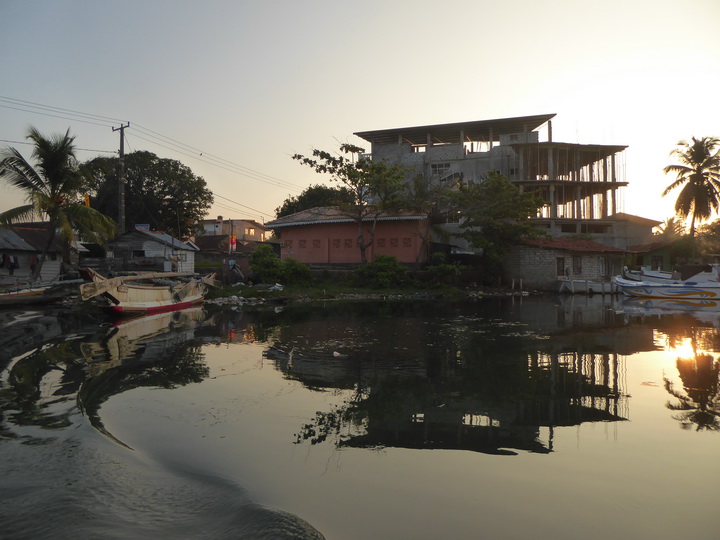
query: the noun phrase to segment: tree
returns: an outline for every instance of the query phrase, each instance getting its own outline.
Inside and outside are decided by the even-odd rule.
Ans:
[[[374,161],[362,156],[356,160],[355,155],[365,153],[363,148],[345,143],[340,146],[340,154],[334,154],[313,148],[312,157],[296,154],[291,157],[321,174],[330,174],[331,180],[339,183],[353,195],[351,202],[341,202],[339,206],[357,225],[357,241],[360,252],[360,257],[363,264],[367,263],[366,249],[372,245],[378,218],[384,212],[400,209],[404,175],[404,169],[399,165],[391,165],[383,161]],[[364,225],[369,222],[371,227],[367,230]]]
[[[204,179],[193,174],[190,168],[175,160],[160,158],[152,152],[138,151],[124,156],[125,183],[125,203],[126,222],[130,224],[150,224],[153,228],[180,237],[189,236],[197,230],[213,202],[213,196]],[[118,216],[118,170],[119,158],[99,157],[83,164],[81,168],[89,184],[89,191],[93,194],[90,204],[106,215]]]
[[[458,236],[465,239],[474,247],[483,249],[484,269],[490,273],[497,273],[508,249],[523,236],[536,236],[539,231],[530,224],[528,218],[534,215],[543,202],[528,194],[522,193],[501,174],[491,173],[478,183],[458,185],[458,191],[451,195],[462,218],[460,227],[462,231]]]
[[[300,195],[286,199],[281,206],[275,209],[277,219],[278,218],[298,212],[316,207],[337,206],[352,203],[353,199],[352,194],[346,187],[332,187],[320,184],[307,187]]]
[[[686,234],[684,224],[675,217],[672,217],[665,220],[665,222],[658,227],[658,231],[653,235],[668,240],[676,240],[682,237]]]
[[[75,154],[74,138],[68,130],[64,135],[55,135],[47,139],[31,126],[27,138],[34,142],[32,156],[35,162],[35,168],[14,148],[8,148],[0,154],[0,177],[25,193],[28,204],[0,213],[0,225],[5,226],[22,221],[47,218],[49,238],[41,258],[32,275],[32,279],[36,280],[40,274],[44,260],[57,234],[68,243],[75,240],[75,230],[83,240],[101,244],[115,235],[116,225],[113,220],[94,209],[86,206],[82,202],[83,181],[79,171]]]
[[[720,139],[713,137],[703,137],[697,140],[694,136],[689,144],[685,139],[678,142],[678,147],[669,154],[676,157],[679,163],[669,165],[664,168],[665,174],[672,173],[676,175],[676,179],[661,193],[664,197],[677,188],[682,187],[675,205],[675,211],[682,218],[690,217],[689,237],[694,238],[696,220],[705,220],[709,218],[713,211],[717,211],[720,206],[720,155],[718,151],[720,144]]]

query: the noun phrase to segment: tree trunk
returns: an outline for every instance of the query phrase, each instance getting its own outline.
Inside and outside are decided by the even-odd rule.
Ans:
[[[56,231],[54,225],[52,223],[48,226],[49,238],[44,250],[40,257],[36,266],[31,275],[31,281],[37,281],[41,273],[43,265],[46,259],[51,247],[55,237]]]

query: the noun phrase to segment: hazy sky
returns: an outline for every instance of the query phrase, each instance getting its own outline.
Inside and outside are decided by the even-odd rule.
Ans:
[[[84,160],[119,148],[119,135],[111,130],[128,121],[126,151],[145,150],[180,161],[204,178],[218,198],[209,215],[270,220],[283,201],[310,185],[328,181],[290,158],[295,153],[311,153],[312,147],[333,150],[343,141],[370,147],[352,132],[409,126],[554,113],[553,140],[562,142],[628,145],[623,211],[661,221],[673,215],[674,197],[661,198],[661,191],[673,180],[662,172],[678,139],[720,135],[720,0],[508,0],[380,1],[346,2],[339,0],[195,0],[0,0],[0,145],[30,150],[23,144],[29,124],[48,135],[70,129]],[[0,185],[0,211],[23,203],[21,197]]]

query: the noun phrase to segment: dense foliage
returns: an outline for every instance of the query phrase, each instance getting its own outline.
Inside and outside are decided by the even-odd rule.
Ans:
[[[309,267],[291,258],[281,260],[270,245],[264,244],[258,246],[249,257],[252,278],[260,282],[265,283],[297,284],[308,283],[311,279],[311,273]]]
[[[677,159],[677,163],[666,166],[663,172],[675,174],[677,178],[661,194],[665,196],[675,189],[681,188],[676,201],[675,208],[677,215],[683,218],[690,218],[689,234],[691,238],[695,236],[695,226],[696,220],[705,220],[720,209],[720,138],[712,137],[703,137],[699,139],[693,137],[690,143],[684,140],[678,142],[678,147],[669,154]]]
[[[35,165],[28,162],[15,148],[8,148],[0,154],[0,178],[24,193],[28,204],[0,213],[0,226],[35,219],[48,219],[49,238],[40,261],[33,272],[33,279],[37,279],[54,237],[59,233],[62,239],[69,243],[75,240],[75,232],[83,240],[102,244],[116,234],[116,225],[112,219],[83,204],[83,183],[75,155],[74,136],[70,136],[69,129],[65,134],[46,137],[31,127],[27,136],[34,144],[32,155]]]
[[[493,173],[487,176],[482,182],[475,184],[460,184],[452,197],[455,207],[462,217],[460,237],[465,238],[473,247],[483,249],[483,269],[489,274],[499,273],[500,265],[508,249],[523,237],[539,235],[539,231],[530,224],[529,218],[534,216],[543,202],[529,194],[523,193],[502,175]]]
[[[352,193],[345,187],[334,187],[318,184],[307,188],[299,195],[295,197],[290,197],[284,201],[282,205],[275,210],[277,218],[313,208],[319,207],[338,206],[351,204],[353,200]]]
[[[148,224],[154,229],[179,237],[189,236],[196,231],[213,203],[213,196],[204,179],[193,174],[190,168],[175,160],[161,158],[151,152],[137,151],[126,155],[124,159],[125,180],[125,210],[126,222],[130,228],[137,224]],[[82,164],[81,169],[88,184],[88,191],[91,195],[91,206],[111,217],[118,217],[118,175],[119,157],[99,157]]]

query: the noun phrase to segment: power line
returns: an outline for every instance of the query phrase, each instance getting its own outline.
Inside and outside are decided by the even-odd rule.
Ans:
[[[142,134],[134,133],[135,137],[150,143],[199,161],[266,184],[300,193],[303,188],[289,182],[243,166],[215,155],[203,151],[197,148],[137,124],[132,124],[130,129]],[[0,107],[29,113],[105,127],[113,128],[112,124],[126,121],[111,117],[93,114],[4,96],[0,96]],[[272,217],[272,215],[258,210],[213,192],[214,196],[262,215]],[[80,148],[77,150],[107,153],[117,153],[115,151],[84,149]],[[0,139],[0,141],[16,144],[33,144],[28,142]],[[230,210],[234,209],[224,206]]]
[[[95,149],[79,148],[74,149],[78,151],[83,151],[103,153],[117,153],[117,151],[112,151]],[[10,143],[14,144],[33,145],[34,143],[23,141],[19,141],[4,139],[0,139],[0,142]]]

